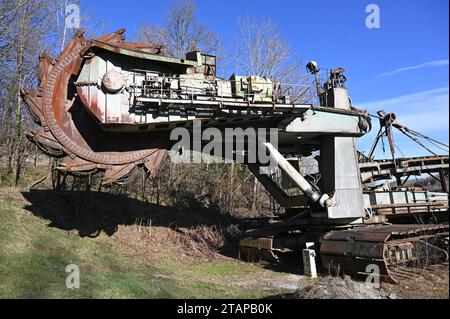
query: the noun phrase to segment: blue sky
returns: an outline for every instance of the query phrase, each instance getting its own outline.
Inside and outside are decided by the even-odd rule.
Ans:
[[[253,16],[257,19],[271,18],[279,27],[282,36],[291,46],[295,54],[304,60],[315,59],[322,67],[345,67],[352,102],[374,113],[379,109],[396,112],[400,122],[448,144],[449,119],[449,69],[449,30],[449,0],[393,0],[373,1],[350,0],[344,1],[320,0],[277,0],[236,0],[218,1],[194,0],[197,7],[198,19],[223,38],[226,46],[232,43],[238,17]],[[139,25],[146,22],[161,24],[172,1],[95,1],[81,0],[82,6],[87,5],[97,16],[105,18],[112,31],[126,26],[128,39],[132,39]],[[365,7],[371,3],[377,4],[380,9],[380,29],[368,29],[365,25],[366,16]],[[426,154],[397,134],[399,148],[407,155]],[[360,148],[367,149],[377,128],[377,122],[371,135],[359,142]]]

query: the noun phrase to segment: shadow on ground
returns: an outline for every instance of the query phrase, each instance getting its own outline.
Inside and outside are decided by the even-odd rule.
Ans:
[[[137,225],[166,227],[176,230],[200,226],[212,226],[218,229],[225,229],[232,225],[239,225],[239,220],[227,214],[221,213],[218,209],[205,207],[199,202],[191,201],[188,207],[179,208],[175,207],[163,206],[142,201],[123,195],[103,192],[87,191],[36,190],[25,191],[21,193],[28,202],[23,208],[36,216],[49,220],[48,226],[68,231],[76,230],[81,237],[97,237],[102,232],[111,237],[118,229],[118,225]],[[298,255],[288,256],[278,263],[260,261],[261,267],[278,272],[302,274],[303,270]],[[239,258],[239,233],[231,234],[226,233],[225,246],[220,248],[220,253],[228,257]]]
[[[148,225],[174,228],[193,227],[200,225],[208,226],[226,227],[238,221],[226,214],[220,213],[218,209],[204,207],[199,203],[190,203],[190,207],[179,208],[175,207],[162,206],[145,202],[122,195],[100,192],[41,190],[30,190],[21,194],[30,203],[23,208],[35,215],[50,220],[49,226],[65,230],[77,230],[80,236],[94,237],[103,231],[109,236],[113,235],[117,230],[119,225]]]

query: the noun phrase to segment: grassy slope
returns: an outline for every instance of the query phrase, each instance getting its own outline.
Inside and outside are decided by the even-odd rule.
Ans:
[[[192,257],[162,252],[164,258],[147,258],[145,252],[131,250],[113,238],[103,234],[96,238],[80,237],[76,231],[68,231],[49,226],[50,221],[36,216],[24,209],[27,204],[19,189],[11,187],[12,183],[0,170],[1,177],[0,196],[0,298],[179,298],[257,298],[280,292],[276,290],[268,291],[253,287],[245,288],[225,279],[231,277],[248,276],[264,271],[255,265],[224,258],[208,262]],[[81,288],[72,290],[66,289],[65,282],[66,274],[65,267],[69,264],[77,264],[81,271]],[[45,167],[37,170],[28,169],[21,182],[21,187],[32,184],[36,180],[45,175]],[[132,226],[126,226],[125,232],[133,231]],[[152,231],[157,232],[158,227]]]
[[[131,254],[111,238],[104,235],[96,238],[81,238],[76,233],[48,227],[48,221],[37,217],[22,209],[24,201],[20,193],[12,188],[2,188],[0,194],[0,297],[37,298],[70,297],[83,298],[88,297],[111,298],[230,298],[262,297],[274,293],[262,290],[244,289],[221,283],[213,277],[240,275],[257,271],[257,266],[226,259],[208,263],[191,260],[185,265],[183,261],[167,259],[158,261],[144,260],[135,254]],[[66,265],[74,263],[81,267],[81,289],[70,290],[65,287]]]
[[[151,237],[144,231],[136,236],[141,230],[135,225],[121,226],[113,236],[109,237],[104,232],[97,238],[80,237],[76,230],[67,231],[57,227],[49,227],[50,221],[34,215],[24,208],[29,204],[19,189],[10,187],[12,181],[5,179],[3,174],[0,189],[0,298],[196,298],[258,298],[288,292],[286,288],[278,288],[280,283],[295,283],[298,279],[289,275],[262,269],[260,266],[225,258],[217,258],[207,261],[195,257],[183,255],[183,247],[172,247],[167,233],[172,231],[164,227],[151,227]],[[448,298],[448,273],[399,285],[388,285],[383,288],[404,298]],[[65,287],[65,267],[71,263],[79,265],[81,272],[81,289],[70,290]],[[45,168],[37,171],[27,171],[27,175],[23,177],[21,188],[45,175]],[[315,281],[308,280],[301,284],[315,286],[328,278],[320,278]],[[149,243],[141,243],[139,236],[146,238]],[[300,289],[296,294],[304,295],[304,288]],[[53,207],[48,203],[43,207]]]

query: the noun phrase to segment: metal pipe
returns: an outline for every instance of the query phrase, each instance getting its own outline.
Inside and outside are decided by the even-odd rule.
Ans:
[[[268,149],[270,158],[277,163],[280,168],[292,179],[302,191],[305,195],[309,197],[313,202],[318,202],[323,207],[331,207],[331,201],[330,197],[326,194],[322,194],[312,188],[311,184],[298,172],[270,142],[266,142],[262,144]]]

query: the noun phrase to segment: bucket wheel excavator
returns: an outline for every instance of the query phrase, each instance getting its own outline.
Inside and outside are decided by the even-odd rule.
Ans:
[[[35,89],[23,89],[21,93],[36,124],[27,134],[28,139],[48,155],[58,159],[57,170],[65,174],[84,175],[99,173],[104,184],[127,184],[139,169],[143,169],[150,175],[155,175],[168,154],[173,155],[176,142],[170,132],[181,128],[192,133],[200,123],[202,130],[213,129],[220,134],[231,128],[254,129],[257,136],[257,150],[262,150],[275,166],[267,168],[267,163],[255,158],[254,149],[240,149],[233,143],[231,155],[212,154],[232,161],[239,156],[277,202],[287,210],[285,215],[264,223],[253,221],[240,242],[241,255],[250,258],[264,258],[276,261],[279,255],[288,251],[300,251],[311,242],[321,260],[323,268],[356,276],[367,274],[367,265],[378,265],[380,279],[397,281],[412,274],[413,267],[448,261],[448,194],[403,187],[401,178],[422,173],[438,174],[443,183],[448,173],[448,155],[417,158],[394,158],[387,160],[376,160],[357,151],[356,140],[371,131],[372,123],[369,113],[353,106],[347,92],[344,70],[340,68],[331,70],[325,83],[320,83],[318,63],[310,62],[306,67],[315,76],[319,104],[305,98],[302,104],[286,94],[286,87],[272,79],[249,75],[241,76],[234,74],[227,80],[216,76],[216,57],[196,51],[187,53],[184,60],[165,56],[162,46],[126,42],[123,29],[96,39],[88,40],[79,30],[56,59],[42,52],[39,58],[39,86]],[[388,137],[391,147],[393,127],[417,140],[424,136],[397,123],[394,114],[378,113],[382,126],[376,140]],[[421,216],[426,214],[439,215],[439,223],[394,223],[397,217]],[[388,189],[370,189],[370,183],[396,177],[400,184]],[[304,173],[303,160],[314,154],[318,172],[311,174]],[[276,140],[267,141],[267,128],[276,130]],[[196,151],[194,141],[184,146],[183,152]],[[315,93],[306,87],[302,97]],[[228,141],[224,139],[221,146],[226,149]],[[202,147],[209,141],[200,138]]]

